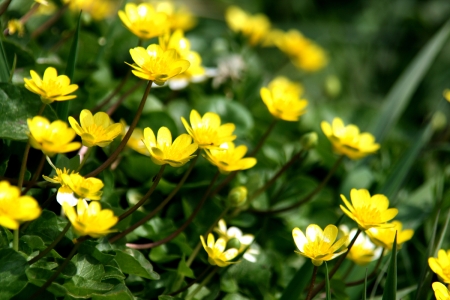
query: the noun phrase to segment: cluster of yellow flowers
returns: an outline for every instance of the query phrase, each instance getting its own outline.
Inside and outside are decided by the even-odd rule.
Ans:
[[[439,279],[447,285],[440,282],[434,282],[432,285],[433,291],[434,289],[436,299],[441,300],[450,300],[450,291],[447,286],[450,284],[450,250],[439,249],[437,258],[433,257],[429,257],[428,262],[429,266],[433,272],[437,274]]]

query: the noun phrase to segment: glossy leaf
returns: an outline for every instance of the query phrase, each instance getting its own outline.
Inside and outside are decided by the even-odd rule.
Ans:
[[[153,267],[149,261],[145,258],[143,254],[136,250],[132,249],[127,249],[125,250],[116,250],[116,256],[115,260],[119,265],[123,273],[136,275],[145,278],[155,280],[157,280],[161,277],[157,273],[153,271]]]
[[[302,295],[304,290],[311,279],[311,276],[305,274],[312,274],[313,268],[313,264],[308,260],[307,260],[294,276],[289,283],[287,287],[284,291],[282,296],[279,300],[284,300],[297,299]]]
[[[29,267],[24,257],[17,252],[12,249],[0,249],[0,299],[9,299],[13,296],[21,291],[26,285],[28,280],[25,274],[25,270]]]
[[[135,298],[129,289],[123,284],[118,284],[110,291],[104,294],[92,294],[92,300],[134,300]]]

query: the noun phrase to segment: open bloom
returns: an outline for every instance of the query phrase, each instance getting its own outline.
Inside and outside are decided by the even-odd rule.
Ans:
[[[190,114],[190,121],[191,125],[181,116],[181,121],[189,134],[199,146],[199,148],[206,149],[210,149],[219,148],[224,143],[233,141],[237,137],[232,133],[235,129],[235,125],[231,123],[228,123],[221,125],[221,120],[218,114],[211,112],[205,113],[202,118],[196,110],[192,110]]]
[[[64,184],[70,188],[78,199],[91,200],[100,200],[102,195],[102,189],[104,185],[102,180],[93,177],[85,178],[77,173],[68,174],[62,173],[61,176]]]
[[[113,211],[109,209],[101,209],[100,203],[96,201],[91,202],[89,205],[83,200],[79,200],[77,206],[77,213],[75,209],[67,203],[63,203],[63,208],[64,212],[73,226],[73,230],[80,236],[84,236],[88,235],[94,238],[98,238],[115,231],[114,229],[109,229],[112,227],[118,222],[118,217],[115,216]]]
[[[80,125],[73,117],[69,117],[69,122],[72,127],[78,135],[82,138],[82,142],[84,146],[89,147],[97,146],[102,147],[108,146],[122,131],[122,123],[113,123],[109,116],[103,112],[98,112],[93,116],[91,112],[87,109],[83,109],[80,114]]]
[[[50,123],[48,119],[40,116],[37,116],[32,119],[27,119],[28,127],[30,132],[28,134],[31,146],[36,149],[42,150],[43,153],[48,156],[52,156],[58,153],[64,153],[73,151],[79,149],[82,145],[78,142],[71,142],[76,135],[74,130],[68,127],[67,123],[59,120]]]
[[[8,31],[9,34],[12,35],[16,33],[19,37],[23,37],[23,36],[25,32],[24,24],[18,19],[11,19],[8,23],[7,25]]]
[[[209,233],[206,244],[203,236],[200,236],[201,241],[204,248],[208,255],[208,262],[212,265],[216,265],[220,267],[224,267],[236,262],[231,262],[239,253],[238,249],[232,248],[225,251],[226,245],[226,240],[220,237],[216,242],[213,234]]]
[[[123,23],[131,32],[137,36],[142,39],[147,39],[159,36],[165,33],[169,28],[168,18],[166,13],[162,12],[157,12],[153,6],[153,5],[146,3],[142,3],[138,5],[131,3],[127,3],[125,7],[125,11],[120,10],[118,14],[120,18]]]
[[[270,30],[271,24],[269,19],[263,14],[250,15],[248,13],[236,6],[230,6],[227,10],[225,16],[226,21],[228,25],[233,31],[238,32],[242,32],[243,35],[249,38],[249,43],[254,46],[263,42]]]
[[[192,28],[196,25],[196,20],[193,15],[185,5],[180,5],[180,3],[175,3],[171,1],[160,1],[154,5],[157,12],[162,12],[166,14],[168,18],[169,28],[172,30],[182,29],[180,30],[186,31]]]
[[[382,247],[388,250],[392,250],[395,235],[397,232],[397,249],[401,249],[402,244],[407,241],[411,239],[415,231],[411,229],[402,230],[403,226],[401,222],[397,221],[394,221],[388,225],[392,226],[388,228],[371,228],[368,230],[366,232],[374,244]]]
[[[233,171],[242,170],[248,169],[253,167],[258,161],[254,158],[243,158],[247,151],[247,147],[245,145],[241,145],[237,147],[231,142],[226,142],[221,145],[219,149],[210,149],[206,151],[206,159],[219,168],[220,173],[228,173]]]
[[[432,287],[434,291],[436,299],[437,300],[450,300],[450,293],[447,287],[443,284],[439,282],[434,282],[432,285]]]
[[[62,0],[62,2],[68,5],[71,11],[78,13],[83,10],[83,14],[87,13],[89,15],[95,20],[101,20],[111,16],[117,11],[118,6],[119,2],[117,1],[111,1],[99,0],[95,1],[89,0]]]
[[[445,251],[444,249],[440,249],[438,252],[438,257],[436,258],[432,257],[428,258],[428,263],[432,271],[437,274],[440,279],[441,280],[447,284],[450,284],[450,250]]]
[[[8,181],[0,181],[0,226],[15,230],[19,228],[20,223],[33,220],[39,217],[41,213],[41,210],[36,200],[30,196],[21,196],[21,192],[19,188],[15,186],[11,186]]]
[[[63,101],[72,99],[76,98],[76,95],[69,95],[78,89],[78,85],[74,84],[70,84],[70,79],[65,75],[58,75],[56,69],[52,67],[48,67],[45,71],[42,79],[34,70],[30,70],[31,79],[27,78],[24,78],[25,84],[25,88],[34,93],[40,95],[41,99],[43,103],[47,104],[51,103],[55,101]]]
[[[68,175],[78,173],[72,170],[66,169],[67,168],[60,169],[55,166],[47,156],[47,160],[51,166],[52,166],[56,173],[53,178],[43,175],[44,179],[49,182],[59,184],[60,186],[56,197],[57,201],[61,206],[63,202],[68,202],[71,206],[75,206],[77,204],[78,200],[74,195],[72,190],[68,185],[64,183],[62,174]]]
[[[158,131],[156,139],[153,130],[148,127],[144,129],[144,137],[143,141],[150,154],[152,160],[155,164],[160,165],[168,164],[174,167],[180,167],[196,156],[192,154],[198,149],[198,145],[194,142],[192,144],[192,138],[187,134],[182,134],[176,138],[172,145],[172,137],[171,133],[167,127],[161,127]]]
[[[341,194],[341,198],[345,204],[347,208],[342,205],[340,207],[344,213],[358,224],[359,228],[365,231],[370,228],[375,227],[386,228],[391,227],[394,225],[386,223],[391,220],[398,214],[398,210],[395,208],[388,208],[389,204],[388,198],[384,195],[378,194],[371,196],[368,190],[364,189],[356,190],[358,189],[352,189],[350,193],[351,203],[347,200],[345,196]]]
[[[144,136],[143,134],[143,130],[140,128],[135,128],[133,131],[131,136],[127,143],[127,146],[141,154],[148,156],[150,156],[150,154],[148,150],[143,141]]]
[[[346,244],[348,238],[347,234],[336,241],[338,233],[338,228],[333,225],[327,225],[323,231],[317,224],[310,224],[306,230],[306,236],[297,226],[292,232],[294,241],[299,251],[296,252],[312,260],[312,263],[316,266],[320,266],[325,261],[331,260],[347,251]]]
[[[290,81],[284,77],[278,77],[269,83],[268,87],[261,88],[260,93],[262,99],[272,115],[277,118],[287,121],[298,121],[299,117],[305,113],[308,101],[300,98],[303,89],[301,85]]]
[[[371,242],[370,238],[363,233],[360,233],[352,247],[347,255],[348,259],[359,265],[365,265],[369,263],[377,258],[381,255],[382,249]],[[352,240],[357,232],[357,229],[355,228],[348,232],[348,228],[344,225],[339,227],[344,233],[349,235],[349,240]]]
[[[190,65],[189,60],[181,59],[175,49],[163,50],[158,44],[152,44],[147,47],[147,49],[140,47],[130,49],[130,54],[134,62],[133,65],[126,63],[136,70],[132,70],[133,74],[138,77],[147,80],[155,82],[158,85],[162,85],[169,79],[186,71]]]
[[[334,118],[331,125],[325,121],[321,121],[321,129],[333,145],[333,149],[336,153],[345,155],[352,159],[359,159],[375,152],[380,148],[379,144],[375,143],[375,138],[372,134],[365,132],[361,133],[358,127],[352,124],[345,126],[343,122],[340,118]]]

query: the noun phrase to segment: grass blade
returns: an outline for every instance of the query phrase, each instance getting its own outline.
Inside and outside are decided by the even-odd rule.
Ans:
[[[385,288],[384,291],[383,295],[382,300],[396,300],[397,284],[397,232],[396,232],[393,244],[391,255],[390,263],[387,275]]]
[[[367,294],[366,296],[367,292],[367,270],[366,268],[365,276],[364,287],[363,291],[363,295],[362,300],[366,300],[367,298]]]
[[[0,82],[4,82],[5,83],[9,82],[10,75],[9,72],[10,69],[6,58],[6,54],[3,45],[1,38],[0,40]]]
[[[326,270],[325,279],[326,295],[326,300],[331,300],[331,295],[330,284],[328,270],[327,264],[325,261],[325,272]]]
[[[294,276],[289,283],[282,296],[279,300],[288,300],[299,299],[310,280],[310,276],[305,276],[305,274],[311,274],[313,270],[313,264],[308,259]]]

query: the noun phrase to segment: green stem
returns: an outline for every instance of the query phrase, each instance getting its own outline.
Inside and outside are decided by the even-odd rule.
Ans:
[[[384,248],[381,252],[380,256],[377,261],[377,263],[375,267],[371,273],[367,276],[367,280],[368,280],[375,276],[378,270],[384,256],[385,250]],[[345,283],[346,286],[355,286],[364,283],[366,278],[364,278],[362,279],[350,282]]]
[[[13,0],[7,0],[0,8],[0,16],[8,9],[9,5],[12,1]]]
[[[113,237],[109,239],[109,242],[112,243],[122,238],[132,231],[145,223],[149,220],[155,215],[172,199],[182,186],[188,177],[194,166],[198,158],[199,150],[196,156],[191,163],[188,170],[185,173],[183,177],[172,192],[169,195],[166,199],[152,211],[139,221],[122,232]]]
[[[17,186],[21,190],[23,185],[24,177],[26,171],[26,167],[28,156],[28,155],[30,148],[30,144],[29,140],[28,140],[25,148],[22,160]]]
[[[160,180],[161,179],[166,165],[162,165],[158,173],[154,179],[153,178],[153,183],[147,193],[143,196],[141,200],[128,210],[119,216],[119,221],[123,220],[124,219],[135,211],[144,204],[147,199],[149,199],[152,194],[156,188]]]
[[[108,110],[106,113],[110,116],[117,110],[127,97],[135,91],[136,89],[142,85],[143,81],[139,81],[134,85],[126,92],[122,95],[116,103],[110,108]]]
[[[318,266],[314,266],[314,267],[311,279],[310,287],[309,287],[307,296],[306,300],[310,300],[312,297],[312,293],[314,286],[315,281],[318,269]]]
[[[256,154],[260,149],[271,132],[275,126],[278,120],[276,119],[274,119],[267,129],[263,136],[260,138],[259,142],[252,152],[248,155],[251,157],[255,156]]]
[[[184,299],[188,300],[193,299],[196,294],[210,281],[217,271],[218,271],[219,267],[216,266],[208,276],[203,280],[201,284],[199,284],[195,290]]]
[[[345,157],[343,155],[339,157],[339,158],[334,164],[329,172],[323,181],[310,193],[305,197],[299,201],[287,207],[278,209],[264,210],[260,210],[254,209],[250,210],[250,211],[261,214],[275,214],[288,211],[296,208],[309,201],[318,193],[323,189],[331,177],[335,172]]]
[[[117,148],[107,160],[101,165],[96,169],[85,176],[86,177],[92,177],[97,175],[104,170],[114,162],[121,151],[123,150],[132,134],[139,120],[146,102],[148,96],[150,92],[152,84],[152,81],[148,81],[147,86],[136,113],[134,118],[126,134]]]
[[[42,156],[38,166],[31,180],[27,184],[26,182],[27,187],[23,190],[22,194],[24,194],[25,195],[36,183],[42,171],[45,161],[46,156],[43,152],[42,155]]]
[[[176,237],[191,223],[202,207],[206,201],[216,180],[219,176],[221,172],[217,171],[208,188],[203,197],[191,215],[185,223],[173,233],[167,237],[163,239],[156,242],[145,244],[140,245],[132,244],[126,244],[128,247],[136,249],[148,249],[156,247],[166,243],[170,241]]]
[[[63,230],[58,236],[46,249],[39,253],[39,255],[38,255],[29,261],[28,262],[29,266],[33,264],[42,258],[50,252],[59,242],[65,235],[68,230],[70,229],[71,225],[71,224],[69,221],[66,226],[65,226]]]
[[[198,277],[190,282],[185,286],[184,287],[177,290],[167,295],[174,296],[186,290],[195,283],[202,279],[204,275],[208,273],[211,269],[212,267],[210,264]],[[181,280],[180,285],[182,281],[183,280]],[[184,278],[184,276],[181,277]]]
[[[13,249],[16,251],[18,251],[19,247],[19,228],[18,228],[13,231]]]

